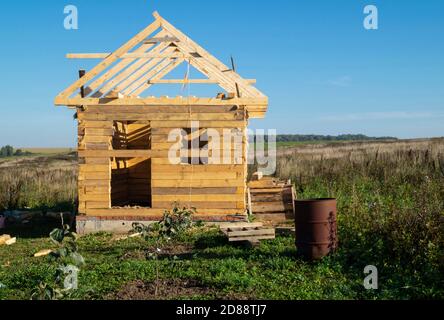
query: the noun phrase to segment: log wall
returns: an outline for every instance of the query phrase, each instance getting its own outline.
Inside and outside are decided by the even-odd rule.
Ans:
[[[93,216],[98,215],[121,216],[127,213],[136,216],[159,214],[162,210],[171,208],[175,201],[184,206],[194,206],[200,215],[246,214],[246,181],[247,175],[246,154],[247,142],[246,135],[247,118],[244,108],[227,106],[91,106],[82,111],[78,110],[79,132],[79,213]],[[220,153],[220,163],[192,164],[177,155],[178,164],[172,164],[169,158],[169,150],[178,141],[168,141],[168,135],[172,129],[189,129],[194,121],[198,121],[203,133],[208,127],[222,134],[224,130],[234,130],[242,150],[236,154],[233,147],[224,150],[224,143],[217,147]],[[120,208],[116,210],[111,206],[140,205],[152,209],[130,210]],[[214,146],[210,141],[209,146]]]

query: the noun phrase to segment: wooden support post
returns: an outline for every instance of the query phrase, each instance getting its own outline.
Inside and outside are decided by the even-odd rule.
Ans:
[[[85,89],[83,85],[80,88],[80,92],[81,98],[84,98],[85,96]],[[86,71],[82,69],[80,70],[79,71],[79,79],[83,77],[86,73]]]

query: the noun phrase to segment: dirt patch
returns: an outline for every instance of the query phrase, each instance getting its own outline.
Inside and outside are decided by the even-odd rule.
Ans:
[[[198,282],[194,280],[178,279],[161,279],[158,284],[157,295],[155,294],[156,288],[156,282],[146,282],[139,280],[133,281],[126,284],[116,293],[114,293],[107,297],[108,299],[123,300],[163,300],[183,298],[198,296],[210,295],[215,292],[211,289],[202,285]]]
[[[141,280],[137,280],[129,282],[119,289],[117,292],[109,294],[105,299],[114,300],[163,300],[184,299],[188,299],[192,297],[196,297],[209,298],[215,300],[250,300],[255,299],[253,292],[247,293],[222,293],[213,288],[202,285],[199,281],[191,279],[160,279],[157,290],[157,295],[155,294],[156,286],[155,282],[145,282]]]

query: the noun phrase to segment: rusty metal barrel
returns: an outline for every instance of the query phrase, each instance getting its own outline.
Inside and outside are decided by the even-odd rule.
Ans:
[[[337,204],[336,199],[330,198],[317,199],[295,200],[295,217],[296,243],[298,254],[309,260],[318,260],[332,252],[337,248],[338,241],[337,238]]]

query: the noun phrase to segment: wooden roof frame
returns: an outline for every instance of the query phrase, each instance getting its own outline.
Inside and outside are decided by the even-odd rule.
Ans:
[[[250,118],[260,118],[264,117],[268,104],[268,99],[263,93],[253,86],[255,79],[245,79],[225,65],[159,15],[157,11],[152,14],[156,20],[123,45],[112,53],[68,54],[67,58],[86,58],[103,59],[102,61],[63,91],[55,99],[55,104],[73,107],[84,105],[243,105],[247,107]],[[138,96],[154,84],[161,83],[207,83],[216,84],[229,93],[236,93],[235,97],[228,98],[164,97],[156,97],[142,98]],[[184,61],[189,63],[209,79],[186,79],[180,80],[162,79]],[[83,86],[85,95],[81,97],[79,92]],[[153,35],[158,30],[157,34]]]

